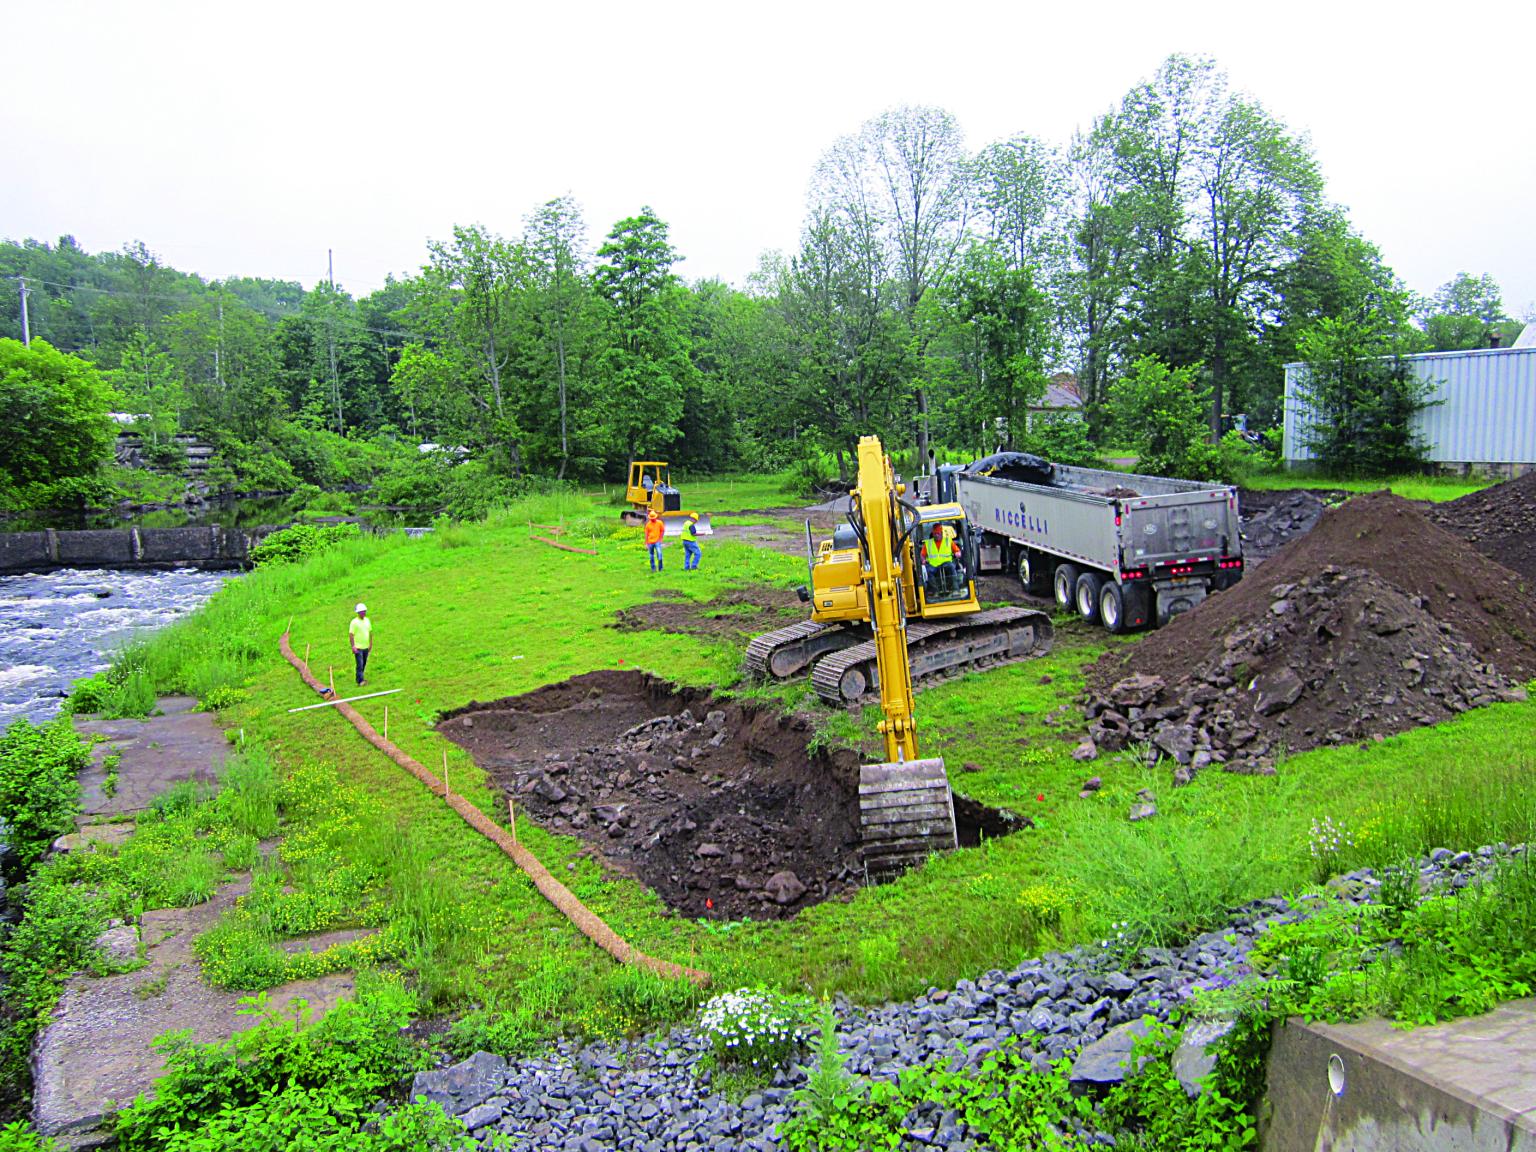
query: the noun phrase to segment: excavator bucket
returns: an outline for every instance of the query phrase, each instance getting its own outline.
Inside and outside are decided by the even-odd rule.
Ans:
[[[860,767],[859,798],[862,840],[859,852],[870,880],[884,880],[922,863],[932,854],[957,848],[957,835],[953,799],[942,758],[928,758],[864,765]]]
[[[685,536],[690,514],[686,512],[675,512],[669,511],[662,514],[666,533],[668,539]],[[709,513],[700,513],[695,526],[697,535],[702,536],[713,535],[711,520]]]

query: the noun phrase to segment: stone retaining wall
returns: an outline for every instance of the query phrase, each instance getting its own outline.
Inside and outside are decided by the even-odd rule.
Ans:
[[[142,528],[0,533],[0,573],[43,572],[59,568],[158,568],[188,566],[207,568],[239,568],[247,564],[250,542],[244,533],[215,526],[157,529]]]

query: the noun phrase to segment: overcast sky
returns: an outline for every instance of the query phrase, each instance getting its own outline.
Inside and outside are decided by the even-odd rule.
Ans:
[[[51,240],[69,232],[92,252],[141,238],[168,264],[212,278],[249,274],[315,284],[334,248],[337,281],[359,296],[422,263],[426,241],[472,221],[512,235],[535,205],[566,192],[578,198],[594,238],[646,203],[669,223],[685,276],[743,282],[765,250],[795,248],[814,162],[836,138],[894,104],[936,104],[956,114],[972,149],[1022,131],[1062,144],[1174,51],[1214,56],[1233,82],[1312,141],[1331,195],[1413,289],[1428,293],[1460,271],[1494,274],[1515,316],[1536,308],[1536,141],[1532,121],[1536,4],[1195,3],[954,5],[823,0],[813,3],[427,3],[9,2],[0,7],[7,53],[0,117],[0,235]]]

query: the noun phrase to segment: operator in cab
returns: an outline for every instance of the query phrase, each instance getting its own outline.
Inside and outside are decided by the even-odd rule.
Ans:
[[[925,584],[931,596],[933,591],[950,592],[955,591],[961,549],[953,528],[944,523],[934,523],[929,538],[923,542],[923,552]]]

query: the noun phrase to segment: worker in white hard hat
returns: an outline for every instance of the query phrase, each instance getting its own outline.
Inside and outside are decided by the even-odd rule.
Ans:
[[[371,649],[371,633],[372,621],[368,618],[366,605],[360,602],[356,605],[354,618],[349,625],[350,642],[356,665],[356,681],[359,686],[366,684],[365,669]]]

